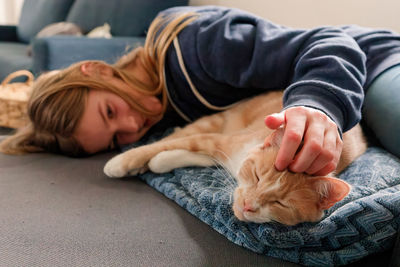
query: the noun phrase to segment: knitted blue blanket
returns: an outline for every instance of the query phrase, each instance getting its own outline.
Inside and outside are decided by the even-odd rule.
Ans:
[[[368,255],[386,250],[393,246],[400,223],[400,160],[382,149],[375,147],[370,147],[366,152],[341,173],[339,177],[353,186],[351,193],[343,200],[327,211],[325,216],[319,223],[304,223],[293,226],[287,226],[277,223],[269,223],[259,224],[242,222],[235,218],[231,207],[233,199],[232,195],[237,182],[220,168],[202,168],[194,167],[177,169],[169,173],[164,174],[144,173],[140,178],[223,235],[231,241],[258,253],[309,266],[334,266],[347,264],[358,260]]]

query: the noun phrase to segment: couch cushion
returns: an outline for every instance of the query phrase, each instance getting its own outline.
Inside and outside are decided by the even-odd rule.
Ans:
[[[153,18],[162,10],[173,6],[182,5],[187,5],[188,1],[186,0],[165,0],[161,1],[157,0],[116,0],[112,1],[96,0],[76,0],[71,9],[67,18],[67,21],[78,24],[83,30],[87,32],[98,26],[100,26],[107,22],[111,27],[111,34],[117,36],[144,36],[145,32]]]
[[[27,53],[27,49],[28,45],[27,44],[8,42],[0,42],[0,82],[10,73],[22,69],[26,69],[30,70],[32,63],[32,58],[28,57]]]
[[[48,24],[65,20],[65,18],[74,0],[56,0],[58,1],[50,0],[25,0],[21,13],[20,19],[17,31],[19,39],[23,42],[28,42],[43,28]]]

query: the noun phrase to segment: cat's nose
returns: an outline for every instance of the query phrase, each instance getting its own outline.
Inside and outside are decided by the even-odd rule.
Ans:
[[[254,207],[254,206],[250,201],[246,200],[245,199],[244,204],[243,211],[246,212],[254,212],[257,210]]]

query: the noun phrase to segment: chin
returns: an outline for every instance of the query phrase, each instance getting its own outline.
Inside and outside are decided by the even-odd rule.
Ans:
[[[272,222],[273,220],[269,218],[263,218],[257,217],[252,214],[246,214],[246,213],[245,211],[244,216],[246,219],[246,221],[251,222],[258,223],[262,224],[260,223],[265,223]]]

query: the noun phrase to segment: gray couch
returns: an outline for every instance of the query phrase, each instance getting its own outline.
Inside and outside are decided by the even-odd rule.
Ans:
[[[102,60],[112,63],[128,50],[144,42],[146,30],[153,19],[161,10],[178,5],[187,5],[188,0],[115,0],[111,1],[97,0],[25,0],[18,25],[0,25],[0,82],[11,72],[22,69],[27,69],[39,74],[45,71],[66,67],[75,62],[90,59]],[[37,33],[45,27],[51,24],[62,21],[76,24],[85,33],[105,23],[110,25],[113,39],[80,37],[65,35],[36,38]],[[32,49],[32,57],[28,53],[29,44]]]
[[[232,243],[224,237],[140,180],[133,178],[117,180],[107,178],[102,171],[104,163],[111,157],[111,152],[83,159],[76,159],[50,154],[37,154],[22,156],[9,156],[0,154],[0,266],[297,266],[296,264],[256,254]],[[381,254],[371,256],[350,266],[390,266],[400,266],[399,255],[392,255],[392,250]],[[0,135],[10,133],[5,129],[0,129]]]

